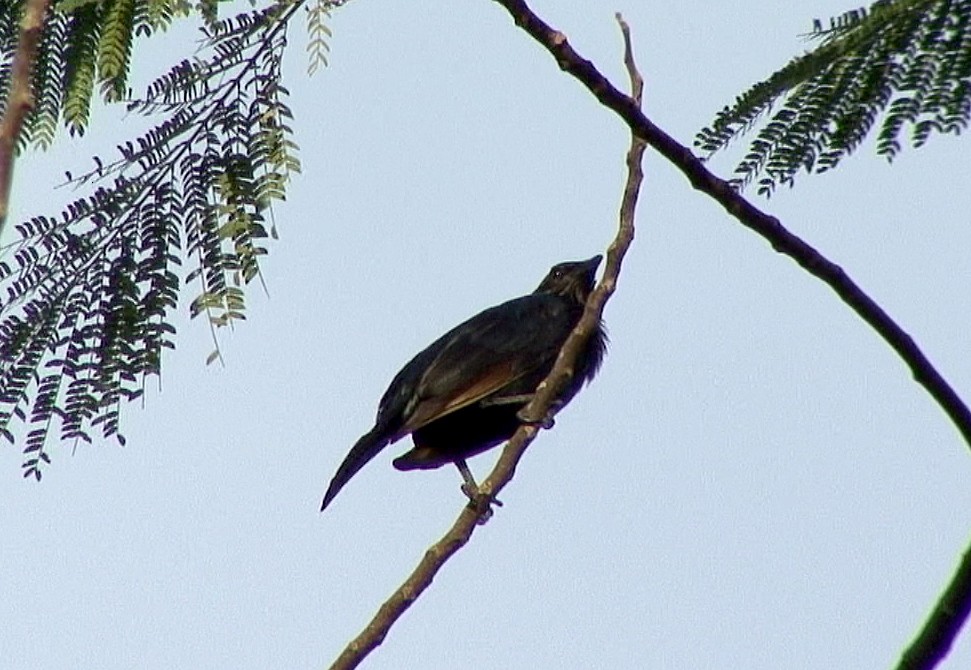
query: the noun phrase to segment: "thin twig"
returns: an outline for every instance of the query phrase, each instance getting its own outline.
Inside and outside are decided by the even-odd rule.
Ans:
[[[537,433],[536,425],[523,424],[506,445],[493,471],[481,484],[479,495],[462,510],[452,527],[440,540],[429,548],[413,572],[381,607],[367,626],[344,650],[332,666],[330,670],[347,670],[356,667],[374,649],[382,643],[390,628],[431,583],[446,561],[468,542],[482,515],[488,511],[492,500],[512,478],[520,458]],[[532,400],[523,411],[527,417],[545,417],[552,403],[572,375],[574,364],[583,346],[600,320],[606,302],[614,291],[623,258],[634,237],[633,219],[641,178],[640,158],[645,147],[644,141],[632,136],[631,148],[627,155],[628,177],[620,210],[619,231],[609,248],[603,277],[589,297],[582,317],[562,348],[551,372],[539,386]],[[641,81],[633,59],[627,26],[618,15],[625,42],[625,61],[633,83]],[[635,85],[635,95],[640,99],[640,85]]]
[[[515,23],[549,51],[561,69],[576,78],[606,107],[618,114],[638,137],[643,139],[678,168],[694,187],[716,200],[741,223],[764,237],[776,251],[789,256],[808,272],[825,283],[890,345],[910,369],[915,380],[934,398],[954,424],[967,444],[971,448],[971,411],[926,357],[911,337],[837,265],[826,258],[806,242],[783,227],[779,220],[761,211],[714,174],[686,147],[680,144],[646,118],[637,102],[617,89],[587,60],[581,57],[569,44],[565,35],[553,29],[533,13],[523,0],[495,0],[509,12]],[[901,668],[932,668],[945,657],[971,608],[971,547],[964,561],[920,634],[903,658]]]
[[[789,256],[808,272],[824,282],[892,347],[910,368],[916,381],[928,391],[954,423],[967,444],[971,448],[971,411],[924,355],[910,336],[837,265],[827,259],[806,242],[783,227],[779,220],[761,211],[737,192],[724,180],[711,173],[700,159],[649,120],[642,112],[634,100],[617,89],[587,60],[581,57],[570,45],[565,35],[553,29],[533,13],[523,0],[495,0],[510,13],[515,23],[549,51],[562,69],[577,79],[605,106],[617,113],[634,132],[678,168],[688,179],[692,186],[713,198],[741,223],[764,237],[776,251]]]
[[[27,0],[21,22],[20,34],[16,51],[11,64],[11,81],[3,117],[0,121],[0,234],[2,234],[9,210],[11,185],[17,147],[26,116],[33,110],[35,102],[31,89],[31,76],[43,30],[45,19],[51,0]]]

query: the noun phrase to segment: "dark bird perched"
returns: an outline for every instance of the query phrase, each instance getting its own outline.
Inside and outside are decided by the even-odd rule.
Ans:
[[[489,308],[450,330],[414,357],[394,378],[381,399],[374,427],[357,441],[339,467],[323,499],[322,512],[352,476],[387,445],[411,434],[415,447],[392,462],[398,470],[431,469],[455,462],[466,482],[465,492],[472,494],[477,489],[464,460],[508,440],[522,423],[518,414],[553,367],[559,350],[581,317],[588,296],[592,290],[601,255],[585,261],[560,263],[552,268],[533,293]],[[561,408],[598,372],[606,347],[607,337],[600,322],[578,357],[571,379],[556,403]]]

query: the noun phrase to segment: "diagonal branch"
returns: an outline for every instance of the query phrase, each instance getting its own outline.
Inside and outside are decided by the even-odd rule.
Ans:
[[[617,89],[587,60],[581,57],[569,44],[565,35],[553,29],[532,12],[523,0],[495,0],[510,13],[515,23],[549,51],[562,69],[577,79],[604,105],[619,115],[637,136],[644,140],[683,172],[694,187],[716,200],[741,223],[764,237],[776,251],[788,255],[809,273],[824,282],[892,347],[911,370],[914,378],[939,404],[971,448],[971,411],[921,351],[912,338],[837,265],[826,258],[806,242],[783,227],[779,220],[763,212],[731,188],[727,182],[717,177],[686,147],[680,144],[645,117],[638,103]],[[901,668],[931,668],[944,658],[971,609],[971,548],[964,561],[917,639],[901,660]]]
[[[537,425],[523,424],[508,442],[492,473],[482,482],[475,500],[466,505],[448,532],[428,549],[413,572],[382,606],[360,634],[352,640],[333,664],[330,670],[346,670],[357,667],[371,651],[381,644],[391,627],[431,583],[446,561],[468,542],[480,518],[488,512],[495,497],[512,478],[519,460],[538,432]],[[574,364],[584,344],[600,320],[606,302],[614,291],[622,260],[634,237],[634,214],[642,176],[641,159],[645,146],[643,140],[632,136],[631,147],[627,155],[628,177],[621,204],[619,230],[608,250],[603,278],[588,298],[583,316],[563,346],[549,375],[539,386],[532,400],[523,411],[526,417],[545,417],[553,402],[572,375]],[[623,32],[625,43],[625,60],[634,88],[636,99],[640,99],[641,80],[633,60],[628,27],[618,13],[617,18]]]
[[[778,219],[763,212],[734,190],[729,183],[710,172],[700,159],[649,120],[642,112],[635,101],[617,89],[587,60],[583,58],[570,46],[565,35],[553,29],[533,13],[523,0],[495,0],[509,11],[516,24],[547,49],[556,60],[560,68],[579,80],[602,104],[617,113],[636,134],[682,171],[694,187],[717,201],[742,224],[764,237],[775,250],[790,257],[808,272],[825,283],[890,345],[910,368],[915,379],[939,403],[971,448],[971,411],[924,355],[912,338],[837,265],[826,258],[806,242],[786,229]]]
[[[43,30],[45,19],[51,0],[27,0],[21,22],[21,27],[18,45],[11,64],[11,82],[2,119],[0,123],[0,234],[2,234],[8,213],[13,169],[18,143],[25,119],[33,108],[35,103],[31,88],[31,75]]]

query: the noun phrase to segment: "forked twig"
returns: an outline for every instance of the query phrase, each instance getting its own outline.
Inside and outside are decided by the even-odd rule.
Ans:
[[[779,220],[758,209],[727,183],[709,171],[699,158],[649,120],[641,111],[639,102],[621,92],[589,62],[572,48],[564,34],[552,28],[531,11],[524,0],[495,0],[509,12],[515,23],[544,47],[553,56],[560,68],[577,79],[605,106],[619,115],[635,135],[643,139],[679,169],[694,187],[713,198],[741,223],[766,239],[775,250],[790,257],[810,274],[827,284],[856,313],[886,341],[910,369],[915,380],[932,396],[957,428],[967,445],[971,448],[971,411],[906,332],[836,264],[826,258],[806,242],[786,229]],[[959,568],[917,638],[901,659],[899,669],[912,670],[935,667],[946,655],[971,610],[971,548],[969,548]]]
[[[481,484],[478,495],[461,512],[451,528],[441,539],[429,548],[413,572],[382,606],[360,634],[352,640],[333,664],[330,670],[347,670],[355,667],[383,641],[391,627],[430,584],[449,558],[468,542],[482,515],[487,512],[493,499],[511,480],[521,457],[538,432],[537,424],[528,423],[521,426],[506,445],[493,471]],[[631,147],[627,155],[628,176],[622,200],[618,233],[608,249],[606,266],[603,277],[588,299],[581,319],[563,346],[549,375],[539,386],[531,401],[523,411],[525,417],[545,417],[551,405],[572,375],[574,362],[586,341],[599,322],[606,302],[614,291],[622,260],[634,237],[633,219],[642,176],[640,161],[646,144],[632,135]],[[641,79],[633,60],[628,27],[618,15],[625,42],[625,60],[637,98],[640,99]]]

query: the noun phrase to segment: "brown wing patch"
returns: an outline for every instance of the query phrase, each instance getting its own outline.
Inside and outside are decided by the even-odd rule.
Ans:
[[[464,388],[457,390],[455,395],[432,397],[421,400],[417,405],[400,432],[402,435],[412,432],[433,421],[485,398],[511,383],[518,377],[513,370],[513,366],[507,361],[489,370],[487,374],[481,375]]]

